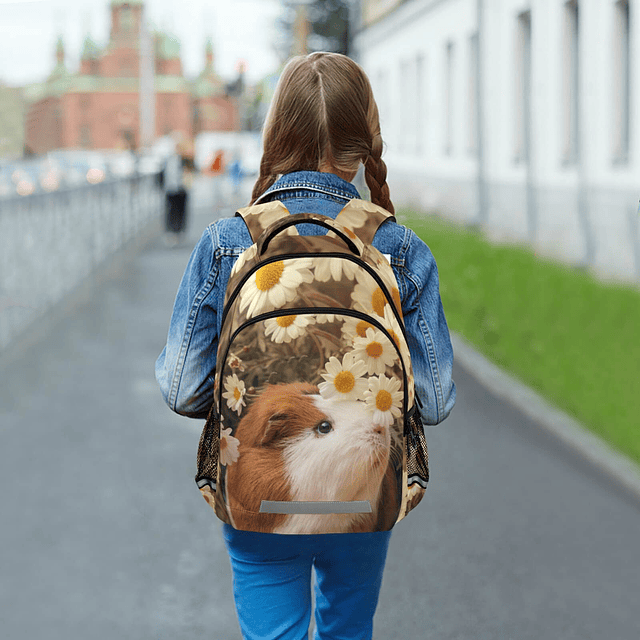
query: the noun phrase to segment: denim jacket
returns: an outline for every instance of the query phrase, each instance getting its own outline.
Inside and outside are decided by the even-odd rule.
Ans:
[[[168,332],[167,344],[156,361],[156,377],[165,400],[173,411],[193,418],[205,418],[212,403],[217,347],[227,282],[235,260],[252,242],[244,221],[239,217],[221,219],[208,226],[192,253],[178,290]],[[388,220],[378,230],[372,244],[390,259],[399,287],[412,362],[416,395],[421,416],[425,424],[434,425],[445,419],[455,403],[456,391],[452,376],[453,351],[439,293],[438,273],[434,258],[426,244],[407,228]],[[292,214],[307,212],[335,217],[350,199],[360,197],[355,187],[334,174],[303,171],[284,175],[261,196],[259,202],[280,200]],[[302,224],[300,231],[305,234],[322,233],[322,228]]]

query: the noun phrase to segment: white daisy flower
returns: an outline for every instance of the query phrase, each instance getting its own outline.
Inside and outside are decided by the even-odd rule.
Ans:
[[[400,341],[398,337],[402,331],[391,306],[387,305],[384,311],[382,323],[387,331],[391,336],[396,344],[399,346]]]
[[[219,445],[219,459],[221,464],[226,466],[234,463],[238,460],[239,454],[238,448],[240,443],[238,439],[232,436],[230,428],[222,429],[221,430]]]
[[[403,337],[402,329],[396,318],[394,312],[389,304],[385,309],[383,324],[395,344],[398,348],[402,357],[405,362],[409,362],[410,356],[406,343]]]
[[[342,326],[342,331],[343,339],[349,344],[353,344],[357,338],[365,338],[368,329],[374,329],[374,326],[366,320],[349,316],[346,319]]]
[[[271,336],[271,340],[277,344],[288,343],[306,333],[306,327],[313,323],[313,318],[308,316],[289,314],[273,318],[271,318],[265,321],[265,336]]]
[[[235,373],[225,379],[224,385],[225,391],[222,395],[227,401],[227,406],[240,415],[242,408],[245,404],[244,397],[246,392],[245,383],[237,377]]]
[[[315,322],[318,324],[333,323],[336,317],[335,314],[317,314],[315,317]]]
[[[313,275],[310,269],[312,262],[309,258],[299,258],[294,260],[272,262],[258,269],[246,283],[241,297],[239,309],[241,313],[247,308],[247,317],[250,318],[260,313],[268,312],[283,306],[297,297],[297,289],[302,282],[309,283],[313,281]]]
[[[374,314],[380,317],[384,317],[384,309],[387,304],[387,300],[381,288],[376,285],[373,281],[365,282],[361,280],[355,287],[351,295],[355,304],[355,308],[369,314]]]
[[[388,338],[379,330],[370,329],[366,329],[366,334],[364,338],[360,337],[355,338],[354,343],[354,354],[356,358],[363,361],[366,365],[368,374],[381,374],[385,372],[387,366],[393,366],[395,361],[396,353],[394,346],[390,343]]]
[[[401,414],[403,395],[400,390],[401,384],[399,379],[393,377],[387,378],[383,373],[377,377],[369,378],[369,387],[365,392],[365,400],[368,410],[372,413],[372,417],[374,424],[390,427],[393,423]]]
[[[333,398],[337,400],[356,400],[361,399],[369,384],[362,376],[366,374],[366,365],[361,361],[356,360],[353,351],[344,355],[342,363],[333,355],[325,366],[326,373],[321,374],[325,381],[318,385],[321,396],[326,399]]]
[[[352,262],[346,259],[325,258],[315,262],[315,279],[320,282],[328,282],[331,278],[337,282],[345,278],[353,280],[358,270],[358,266]]]
[[[245,264],[251,259],[255,258],[257,249],[255,245],[252,245],[241,254],[236,261],[231,271],[231,276],[233,276],[240,271]]]
[[[382,289],[367,275],[358,275],[358,283],[355,287],[352,293],[352,298],[356,304],[356,308],[367,313],[374,313],[380,317],[384,317],[388,301],[386,296]],[[393,286],[389,292],[395,305],[400,312],[401,309],[401,300],[399,290]]]

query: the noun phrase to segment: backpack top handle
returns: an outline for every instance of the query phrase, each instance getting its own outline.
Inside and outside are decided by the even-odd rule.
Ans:
[[[350,251],[357,256],[362,256],[364,246],[361,240],[352,233],[353,237],[350,237],[349,231],[343,226],[337,223],[331,218],[317,214],[305,213],[292,215],[276,221],[265,230],[256,243],[257,252],[259,256],[263,255],[272,239],[282,231],[294,225],[304,223],[317,225],[323,227],[336,234],[345,244]]]

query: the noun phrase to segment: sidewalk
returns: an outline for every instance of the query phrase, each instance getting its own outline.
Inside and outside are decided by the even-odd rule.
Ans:
[[[452,339],[456,361],[491,393],[520,410],[525,415],[610,478],[640,504],[640,467],[631,459],[617,451],[574,419],[548,402],[539,394],[502,370],[473,348],[461,335],[453,334]]]
[[[164,343],[174,296],[192,247],[211,219],[205,183],[196,194],[186,246],[167,250],[156,235],[142,251],[125,254],[97,279],[93,295],[82,298],[2,372],[0,391],[0,481],[3,487],[0,539],[0,638],[10,640],[38,637],[54,640],[89,637],[93,640],[240,639],[231,596],[231,575],[217,520],[198,493],[193,478],[201,423],[172,414],[163,402],[154,379],[153,365]],[[394,530],[376,622],[375,638],[564,640],[609,637],[619,640],[638,640],[640,627],[637,599],[640,588],[637,554],[640,509],[632,495],[514,405],[483,386],[458,362],[454,371],[460,399],[449,420],[428,432],[432,478],[423,504]]]
[[[124,251],[94,278],[94,292],[77,291],[67,310],[59,310],[55,322],[49,325],[2,369],[0,391],[0,481],[4,487],[0,533],[0,637],[5,640],[39,637],[56,640],[90,637],[94,640],[216,637],[232,640],[240,639],[229,586],[231,577],[217,521],[201,497],[194,482],[196,451],[202,423],[175,416],[164,404],[154,378],[154,362],[164,344],[175,293],[191,249],[212,215],[200,209],[192,213],[186,246],[167,250],[157,233],[141,251]]]

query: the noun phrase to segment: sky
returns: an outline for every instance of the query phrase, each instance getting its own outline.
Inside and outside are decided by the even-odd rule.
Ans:
[[[146,0],[148,15],[153,26],[176,35],[180,41],[183,70],[187,77],[196,77],[203,68],[206,38],[212,37],[217,71],[225,80],[235,77],[239,59],[246,62],[247,81],[254,82],[278,68],[279,60],[272,44],[277,35],[275,22],[280,10],[280,0]],[[67,68],[73,72],[77,70],[83,41],[89,32],[98,45],[103,46],[108,41],[110,18],[109,10],[110,0],[0,0],[0,81],[14,87],[44,80],[53,69],[55,58],[55,47],[59,34],[64,37]]]

